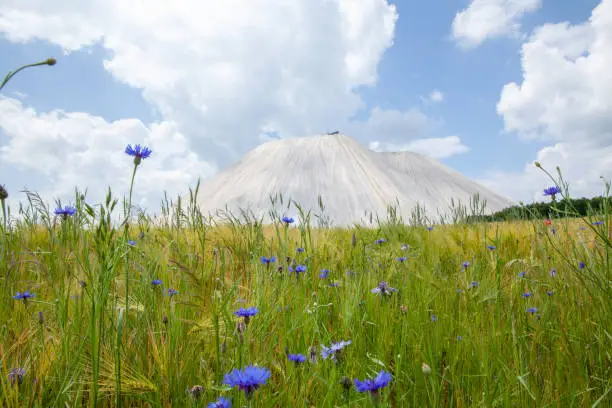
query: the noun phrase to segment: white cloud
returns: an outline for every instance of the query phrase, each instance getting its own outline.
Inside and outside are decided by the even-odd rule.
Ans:
[[[38,190],[43,198],[50,202],[55,198],[67,199],[71,197],[75,186],[90,192],[94,203],[102,198],[107,186],[111,186],[120,197],[127,192],[134,161],[123,152],[127,144],[141,143],[149,146],[154,150],[151,159],[144,160],[138,171],[134,199],[135,204],[159,206],[159,199],[165,190],[173,197],[186,191],[188,187],[196,182],[198,176],[207,177],[215,171],[214,166],[202,161],[191,150],[188,141],[170,121],[146,125],[135,119],[120,120],[110,123],[101,118],[84,113],[67,113],[60,111],[39,114],[14,99],[0,98],[0,128],[8,139],[7,143],[0,147],[0,162],[14,166],[23,171],[31,170],[45,176],[44,183],[33,181],[27,188]],[[15,190],[22,187],[8,184],[13,199],[24,199],[15,195]]]
[[[457,13],[452,24],[452,36],[459,45],[465,48],[473,48],[478,46],[488,39],[492,39],[498,37],[519,36],[521,28],[520,21],[524,14],[536,11],[541,5],[541,0],[472,0],[469,6],[465,9]]]
[[[159,0],[145,2],[60,0],[51,5],[47,0],[5,0],[0,7],[0,31],[13,41],[27,41],[40,38],[74,51],[98,41],[112,53],[105,63],[106,69],[122,82],[142,89],[146,100],[159,109],[165,119],[175,122],[181,131],[200,143],[193,143],[200,154],[214,154],[224,166],[258,144],[258,135],[265,129],[274,129],[286,137],[318,133],[350,117],[363,104],[356,88],[376,84],[377,66],[385,50],[392,45],[397,14],[395,8],[385,0],[296,0],[289,2],[270,0],[238,1],[182,0],[177,3]]]
[[[540,151],[536,160],[554,172],[556,165],[560,167],[570,184],[570,193],[577,196],[601,194],[604,190],[600,177],[612,179],[612,78],[609,74],[609,68],[612,64],[612,0],[604,0],[594,9],[590,20],[576,26],[566,23],[545,25],[537,29],[529,40],[522,47],[523,80],[521,84],[509,83],[504,87],[497,107],[498,113],[504,118],[505,131],[517,133],[521,138],[555,142]],[[487,177],[489,183],[495,183],[501,187],[513,189],[515,199],[531,199],[540,196],[541,189],[549,183],[541,171],[528,164],[523,172],[511,173],[498,172]]]
[[[435,90],[431,92],[428,98],[429,101],[434,103],[441,102],[444,100],[444,93],[438,90]]]
[[[416,108],[412,108],[405,111],[394,110],[392,109],[386,110],[376,107],[369,112],[369,118],[365,121],[357,122],[353,122],[347,125],[348,129],[347,134],[352,135],[364,141],[376,140],[392,143],[404,143],[408,140],[412,140],[427,136],[430,129],[436,125],[435,121]]]
[[[371,142],[368,147],[372,150],[382,152],[393,152],[410,151],[423,154],[436,159],[443,159],[451,156],[468,152],[469,148],[463,144],[458,136],[450,136],[441,138],[431,138],[419,139],[403,144],[384,143],[379,141]]]

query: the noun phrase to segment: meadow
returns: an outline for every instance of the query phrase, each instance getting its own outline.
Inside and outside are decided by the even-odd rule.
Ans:
[[[2,198],[4,219],[0,247],[0,405],[7,407],[197,407],[599,407],[611,406],[612,335],[610,207],[581,219],[562,209],[550,220],[504,222],[456,222],[451,225],[407,225],[400,222],[380,222],[376,228],[313,228],[307,213],[286,214],[271,226],[247,217],[230,217],[223,226],[213,223],[197,210],[197,188],[185,200],[163,205],[162,215],[154,219],[133,211],[131,203],[138,166],[151,154],[138,145],[125,151],[135,158],[129,195],[119,201],[109,190],[105,202],[93,205],[77,190],[70,206],[49,207],[33,192],[15,217],[10,215]]]

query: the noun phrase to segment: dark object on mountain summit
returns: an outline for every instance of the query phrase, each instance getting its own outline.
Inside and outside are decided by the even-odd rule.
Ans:
[[[327,135],[337,135],[341,132],[338,130],[336,131],[327,133]]]

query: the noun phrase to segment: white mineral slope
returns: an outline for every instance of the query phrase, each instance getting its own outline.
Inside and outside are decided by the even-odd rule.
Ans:
[[[273,206],[269,197],[281,194],[284,198],[293,200],[305,209],[320,213],[318,201],[320,195],[325,207],[324,213],[335,227],[356,224],[369,225],[368,213],[386,218],[389,205],[398,207],[401,216],[407,221],[417,203],[425,208],[429,216],[447,213],[452,198],[466,204],[476,192],[487,202],[487,212],[497,211],[514,203],[475,183],[438,162],[422,155],[408,152],[396,153],[379,153],[371,151],[352,138],[339,134],[277,140],[262,144],[244,156],[240,162],[203,182],[200,189],[199,200],[200,209],[206,214],[215,216],[226,209],[237,215],[242,210],[246,210],[258,217],[264,217],[264,222],[270,222],[269,212]],[[275,206],[282,214],[295,215],[297,210],[293,207],[287,210]]]

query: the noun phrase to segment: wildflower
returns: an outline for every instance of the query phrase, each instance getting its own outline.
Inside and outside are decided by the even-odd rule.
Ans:
[[[437,316],[434,314],[433,313],[430,317],[430,319],[432,322],[436,322],[437,320]]]
[[[558,271],[554,268],[551,268],[549,273],[550,277],[552,277],[556,276],[557,272]]]
[[[381,296],[388,295],[390,296],[392,292],[398,292],[398,289],[390,287],[386,281],[381,281],[376,288],[375,288],[370,291],[377,294]]]
[[[13,387],[16,381],[19,385],[23,382],[23,378],[25,374],[25,370],[22,368],[14,368],[12,369],[11,369],[8,375],[9,382],[10,382]]]
[[[456,290],[457,295],[458,294],[462,293],[462,290],[458,288]]]
[[[39,311],[38,314],[38,318],[39,324],[43,325],[44,323],[44,316],[42,311]]]
[[[301,363],[304,363],[306,360],[306,356],[305,356],[301,354],[288,354],[288,358],[289,360],[294,362],[296,366]]]
[[[385,243],[386,241],[386,239],[384,238],[380,238],[376,240],[375,243],[380,245],[381,244]]]
[[[128,240],[127,242],[129,246],[134,246],[136,245],[136,241],[134,240]]]
[[[533,314],[537,313],[538,311],[539,310],[535,307],[531,307],[526,309],[526,312]]]
[[[587,266],[586,265],[585,263],[581,261],[578,265],[579,269],[583,269]]]
[[[26,291],[22,293],[18,291],[16,295],[12,297],[16,300],[23,300],[25,304],[26,303],[28,299],[35,297],[35,293],[31,293],[28,291]]]
[[[400,262],[402,262],[406,261],[407,258],[404,256],[403,257],[399,257],[396,259]]]
[[[434,227],[433,226],[429,226],[425,228],[427,229],[425,230],[429,231],[433,231]]]
[[[324,279],[328,278],[329,274],[329,270],[325,269],[323,269],[320,271],[319,278]]]
[[[172,288],[169,288],[167,292],[168,296],[171,297],[178,294],[179,292],[176,290]]]
[[[276,262],[276,258],[277,257],[273,256],[269,258],[262,256],[261,259],[261,263],[266,265],[268,266],[272,263]]]
[[[324,345],[321,345],[322,349],[321,353],[321,357],[324,359],[330,358],[335,362],[337,362],[337,359],[341,352],[344,347],[351,344],[350,340],[346,341],[341,341],[336,343],[332,343],[329,348]]]
[[[231,400],[223,397],[219,397],[219,398],[216,402],[212,402],[207,405],[207,408],[232,408],[232,405]]]
[[[547,294],[549,297],[552,296],[553,292],[551,291],[547,291]]]
[[[249,318],[256,315],[257,314],[259,310],[255,307],[251,307],[249,308],[241,308],[233,313],[235,314],[235,315],[240,317]]]
[[[462,263],[462,267],[465,269],[466,269],[470,266],[470,262],[469,261],[465,261]]]
[[[237,387],[244,392],[247,399],[251,399],[255,390],[257,390],[261,385],[265,385],[271,374],[269,370],[265,368],[250,365],[241,370],[235,369],[224,376],[223,383],[232,387]]]
[[[524,298],[528,298],[532,296],[532,292],[525,292],[527,293],[523,293],[522,296]]]
[[[158,279],[153,279],[155,280],[152,280],[151,284],[154,286],[158,286],[162,284],[162,280]]]
[[[297,273],[302,273],[306,272],[307,267],[304,265],[297,265],[294,270]]]
[[[479,286],[480,282],[478,281],[472,281],[470,285],[471,288],[477,288],[475,287]]]
[[[285,215],[282,219],[282,222],[286,224],[287,227],[290,224],[294,223],[294,218],[286,216]]]
[[[134,162],[135,166],[140,165],[141,161],[151,156],[152,151],[149,147],[142,146],[139,144],[135,144],[133,148],[131,144],[128,144],[124,152],[129,155],[134,157]]]
[[[553,226],[551,229],[551,232],[553,235],[556,234],[556,230]]]
[[[592,223],[592,225],[597,226],[603,225],[605,223],[602,221],[596,221]]]
[[[494,245],[488,245],[487,248],[492,251],[496,249],[496,246]]]
[[[406,312],[407,314],[407,307],[405,305],[401,305],[400,308],[401,312],[405,314]]]
[[[549,226],[553,223],[552,222],[551,220],[547,218],[547,219],[544,220],[544,224],[547,226]]]
[[[518,276],[521,278],[524,278],[526,276],[526,272],[524,271],[520,271],[522,272],[519,272]]]
[[[194,385],[189,391],[190,394],[192,398],[196,399],[200,397],[202,392],[204,389],[205,388],[201,385]]]
[[[551,187],[545,188],[543,192],[545,196],[551,196],[551,198],[554,202],[557,194],[560,194],[561,192],[560,188],[557,186],[555,186]]]
[[[457,341],[462,341],[463,339],[464,338],[460,335],[459,334],[456,338]]]
[[[306,250],[302,247],[300,247],[295,250],[299,253],[302,253]]]
[[[76,212],[76,208],[71,206],[65,206],[64,208],[60,207],[56,208],[55,210],[55,214],[64,217],[62,218],[67,220],[68,216],[73,216]]]
[[[382,369],[374,379],[367,379],[363,381],[357,379],[353,380],[357,391],[361,393],[366,392],[373,394],[378,394],[379,390],[387,386],[392,379],[391,374],[383,370]]]
[[[401,246],[401,250],[404,251],[406,251],[410,246],[406,244],[402,244]]]
[[[329,287],[337,287],[340,285],[336,282],[333,282],[329,284]]]
[[[422,371],[424,375],[429,375],[431,372],[431,367],[427,364],[423,362],[421,368]]]

